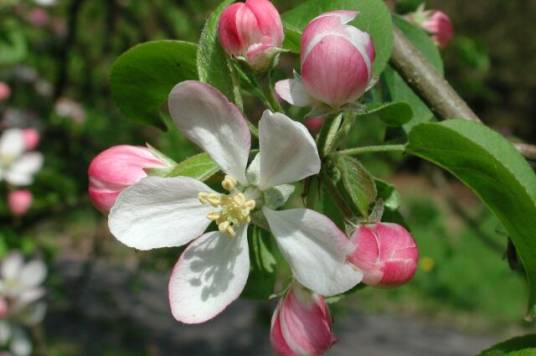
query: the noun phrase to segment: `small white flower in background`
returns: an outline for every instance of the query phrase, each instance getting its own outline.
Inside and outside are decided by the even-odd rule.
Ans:
[[[56,4],[57,0],[34,0],[34,3],[40,6],[52,6]]]
[[[362,273],[346,263],[346,255],[353,250],[349,241],[328,217],[308,209],[273,210],[284,204],[291,192],[288,184],[319,173],[321,163],[314,140],[304,126],[282,114],[265,111],[259,123],[259,153],[247,168],[250,153],[251,137],[246,120],[235,105],[229,102],[222,93],[209,85],[194,81],[179,83],[172,91],[169,100],[170,113],[181,132],[208,153],[226,175],[221,185],[228,193],[220,194],[198,180],[186,177],[163,178],[159,177],[148,177],[121,192],[109,215],[109,226],[113,235],[124,244],[141,250],[184,245],[195,239],[185,250],[173,270],[169,285],[169,295],[172,313],[177,320],[187,323],[200,323],[212,318],[221,312],[240,295],[246,283],[250,268],[247,235],[247,227],[255,213],[264,215],[276,240],[296,279],[304,286],[322,295],[329,296],[344,292],[360,282]],[[216,223],[219,231],[203,233],[212,222]],[[271,199],[279,193],[281,199]]]
[[[73,100],[66,98],[60,98],[55,105],[55,110],[56,114],[62,117],[72,119],[76,123],[81,124],[85,121],[86,117],[86,113],[83,107],[77,102]]]
[[[43,156],[37,152],[27,152],[27,145],[24,130],[14,128],[5,130],[0,138],[0,181],[4,180],[10,184],[16,186],[29,186],[33,181],[33,177],[42,166],[43,162]]]
[[[0,347],[7,348],[11,355],[20,356],[30,355],[32,351],[31,341],[24,329],[25,326],[35,325],[43,320],[46,310],[46,303],[41,300],[46,291],[42,286],[47,274],[47,269],[44,263],[38,259],[25,263],[22,255],[15,251],[3,259],[0,266],[0,296],[2,313],[0,319]]]

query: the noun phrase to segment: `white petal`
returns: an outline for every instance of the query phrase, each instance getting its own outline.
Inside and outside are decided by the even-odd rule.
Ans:
[[[343,24],[349,23],[359,15],[359,11],[343,10],[334,10],[336,11],[332,11],[324,13],[315,18],[314,20],[319,19],[317,18],[328,17],[333,16],[338,17]]]
[[[320,170],[321,162],[314,139],[305,127],[300,123],[292,120],[285,115],[280,113],[273,113],[267,110],[264,113],[259,123],[259,141],[261,160],[259,184],[259,188],[263,190],[275,186],[283,184],[296,182],[306,177],[317,174]]]
[[[26,286],[31,287],[35,287],[41,284],[45,280],[47,273],[47,269],[45,264],[42,261],[36,260],[30,262],[23,267],[20,274],[20,283]]]
[[[165,178],[157,177],[147,177],[122,192],[113,206],[109,215],[109,227],[111,232],[119,241],[128,246],[143,250],[165,247],[180,246],[185,244],[202,234],[211,222],[206,216],[213,208],[207,205],[202,205],[197,197],[200,192],[215,192],[203,183],[194,179],[186,177]]]
[[[275,85],[275,90],[278,96],[290,104],[295,106],[302,107],[311,106],[315,104],[315,100],[308,93],[303,85],[301,81],[294,79],[289,79],[278,81]]]
[[[346,262],[346,257],[353,249],[350,240],[336,226],[329,218],[312,210],[306,209],[296,209],[279,211],[263,208],[264,213],[268,221],[271,230],[274,235],[282,253],[285,257],[291,268],[296,279],[304,286],[323,296],[330,296],[342,293],[350,289],[362,280],[362,273]]]
[[[14,252],[3,259],[2,264],[2,268],[1,272],[3,280],[16,280],[19,276],[23,267],[24,261],[22,256],[19,252]]]
[[[5,156],[15,158],[19,156],[24,152],[25,148],[25,143],[23,131],[19,129],[9,129],[4,132],[0,138],[0,157]]]
[[[5,179],[11,184],[19,186],[22,186],[31,184],[33,180],[33,175],[42,167],[43,163],[43,157],[41,153],[36,152],[32,152],[23,155],[18,159],[12,163],[8,170],[6,170],[5,175]]]
[[[240,295],[246,284],[250,266],[247,236],[247,226],[244,226],[237,231],[237,237],[231,238],[218,232],[210,232],[191,243],[181,256],[172,273],[169,284],[169,298],[173,316],[179,321],[190,324],[201,323],[214,317],[220,313]]]
[[[16,301],[16,305],[15,303],[14,309],[22,309],[28,305],[36,301],[45,295],[46,292],[44,288],[34,288],[22,292],[21,294],[17,296]]]
[[[251,137],[246,120],[235,105],[228,101],[226,97],[216,89],[206,84],[195,81],[185,81],[175,86],[171,92],[168,103],[170,113],[174,121],[183,134],[207,152],[223,171],[245,184],[245,174],[251,143]]]

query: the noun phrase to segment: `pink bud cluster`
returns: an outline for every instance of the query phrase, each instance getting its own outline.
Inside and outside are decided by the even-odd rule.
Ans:
[[[277,10],[269,0],[248,0],[244,3],[235,3],[227,7],[221,15],[218,28],[220,41],[223,48],[229,55],[244,59],[254,69],[259,71],[266,70],[270,65],[278,49],[282,44],[284,36],[283,28],[279,14]]]
[[[114,146],[102,152],[93,159],[88,169],[89,183],[89,197],[95,207],[104,213],[110,210],[118,196],[124,189],[136,183],[147,176],[146,169],[157,168],[164,168],[169,165],[157,157],[148,149],[144,147],[124,145]]]

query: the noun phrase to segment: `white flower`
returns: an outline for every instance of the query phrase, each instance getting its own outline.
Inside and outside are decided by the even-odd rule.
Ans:
[[[26,186],[32,184],[34,174],[40,169],[43,163],[43,156],[37,152],[26,152],[26,142],[24,136],[23,130],[13,128],[5,131],[0,138],[0,181],[4,180],[13,185],[18,186]]]
[[[352,248],[344,234],[325,216],[309,209],[298,209],[275,211],[264,203],[268,192],[275,188],[283,192],[286,184],[296,182],[320,172],[320,160],[314,140],[303,125],[282,114],[265,111],[259,123],[259,153],[246,171],[250,150],[251,138],[246,120],[235,106],[213,87],[196,81],[179,83],[172,91],[169,100],[169,110],[176,124],[185,136],[205,150],[227,175],[222,185],[229,193],[221,195],[202,182],[186,177],[165,178],[148,177],[123,191],[109,214],[109,226],[112,233],[122,243],[141,250],[184,245],[194,240],[186,249],[173,269],[169,285],[169,295],[172,313],[177,320],[187,323],[199,323],[213,318],[240,295],[246,283],[250,268],[247,235],[247,229],[254,209],[264,215],[281,250],[290,265],[295,277],[301,284],[322,295],[330,296],[344,292],[360,282],[362,273],[346,264],[346,256]],[[218,226],[219,231],[203,233],[214,220]]]

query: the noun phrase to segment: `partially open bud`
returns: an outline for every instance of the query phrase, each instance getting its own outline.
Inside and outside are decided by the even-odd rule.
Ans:
[[[324,353],[333,345],[336,340],[332,330],[332,321],[329,310],[324,298],[309,291],[300,285],[294,284],[289,290],[286,295],[279,303],[272,318],[271,329],[271,343],[274,350],[281,356],[306,355],[320,355]]]
[[[16,190],[18,191],[13,191],[8,194],[8,206],[12,214],[16,216],[21,216],[26,214],[30,207],[32,203],[33,199],[32,193],[28,190]]]
[[[309,117],[304,120],[304,124],[309,131],[312,135],[316,135],[321,129],[324,124],[325,121],[324,117],[320,116],[315,116],[313,117]]]
[[[435,43],[441,48],[445,48],[451,41],[454,35],[453,27],[450,18],[444,12],[437,10],[425,10],[424,5],[421,5],[416,11],[406,16],[406,19],[420,27],[430,34]]]
[[[39,132],[35,129],[31,128],[27,128],[22,130],[24,140],[25,144],[26,150],[30,151],[35,149],[37,146],[40,140],[40,136]]]
[[[357,16],[357,12],[340,10],[325,13],[312,20],[305,28],[301,40],[301,80],[297,79],[277,82],[276,91],[280,97],[293,105],[300,106],[314,105],[315,102],[320,102],[334,108],[338,108],[345,104],[354,102],[365,93],[372,79],[372,72],[375,55],[374,47],[370,35],[361,31],[355,27],[347,24]]]
[[[157,157],[148,149],[144,147],[124,145],[114,146],[102,152],[93,159],[88,169],[89,181],[89,188],[88,190],[90,199],[96,208],[105,213],[109,211],[122,190],[136,183],[148,175],[144,169],[159,168],[165,168],[169,166],[168,164]]]
[[[270,1],[266,0],[248,0],[244,3],[235,3],[227,7],[222,13],[219,22],[219,36],[220,42],[223,48],[229,55],[246,60],[249,65],[254,69],[260,71],[266,70],[270,66],[277,51],[282,45],[284,34],[283,28],[279,13]]]
[[[418,250],[415,241],[406,229],[399,225],[391,223],[377,223],[379,224],[362,225],[357,228],[351,238],[352,241],[356,247],[353,253],[348,257],[349,261],[359,268],[364,274],[363,282],[368,285],[372,286],[387,287],[394,287],[399,286],[409,281],[415,273],[417,265],[418,255]]]
[[[0,82],[0,102],[7,100],[10,96],[11,94],[11,90],[8,84],[4,83],[5,82]]]

